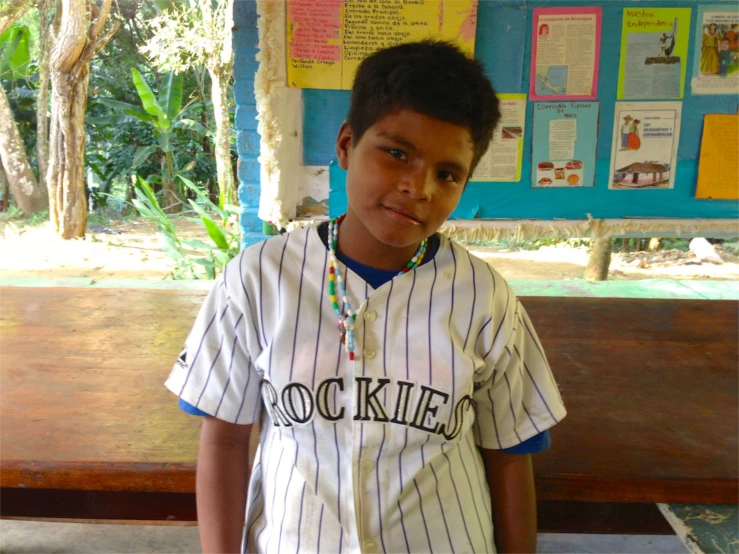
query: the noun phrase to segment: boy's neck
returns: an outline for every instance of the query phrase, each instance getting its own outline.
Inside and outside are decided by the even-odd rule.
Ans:
[[[356,262],[376,269],[401,271],[417,251],[419,244],[397,248],[378,241],[351,212],[347,212],[347,216],[340,225],[339,234],[339,251]]]

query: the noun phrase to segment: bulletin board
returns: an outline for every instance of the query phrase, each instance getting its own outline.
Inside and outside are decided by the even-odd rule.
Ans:
[[[529,97],[526,103],[521,179],[516,182],[469,182],[458,207],[452,215],[458,228],[471,228],[484,220],[489,227],[515,228],[515,221],[524,221],[546,233],[572,236],[594,234],[594,221],[608,221],[613,228],[601,232],[615,236],[637,236],[650,230],[661,230],[667,237],[669,228],[678,234],[701,234],[712,228],[715,236],[737,234],[738,201],[695,198],[705,114],[738,114],[739,98],[738,94],[694,95],[691,85],[695,62],[695,34],[699,8],[709,3],[683,0],[631,2],[625,1],[565,2],[508,0],[479,0],[474,55],[483,62],[486,73],[497,92],[509,95],[529,94],[532,51],[532,22],[536,8],[601,6],[602,10],[602,29],[598,56],[599,72],[594,100],[599,106],[593,185],[576,188],[532,188],[532,144],[535,104]],[[618,91],[624,9],[635,8],[690,8],[690,29],[682,98],[652,98],[648,100],[680,102],[681,118],[673,189],[617,190],[609,189],[615,114]],[[349,109],[350,92],[346,90],[305,89],[301,91],[302,121],[300,146],[303,166],[329,166],[329,215],[342,214],[346,207],[345,174],[335,162],[335,141],[337,132]],[[735,1],[710,1],[711,6],[735,6]]]

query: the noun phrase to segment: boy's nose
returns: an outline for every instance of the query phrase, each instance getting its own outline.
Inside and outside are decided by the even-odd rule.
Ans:
[[[431,197],[431,193],[433,185],[433,176],[430,171],[421,170],[408,174],[401,181],[399,187],[401,191],[417,201],[428,201]]]

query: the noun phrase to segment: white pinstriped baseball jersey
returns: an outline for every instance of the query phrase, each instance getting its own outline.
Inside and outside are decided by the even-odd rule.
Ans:
[[[165,386],[188,403],[223,420],[241,424],[260,423],[261,435],[250,482],[243,548],[245,552],[495,552],[489,492],[478,446],[491,449],[511,448],[554,425],[567,414],[545,356],[525,310],[503,278],[486,263],[444,237],[433,260],[375,289],[345,267],[347,292],[358,312],[355,335],[358,359],[351,363],[341,345],[336,316],[327,295],[328,252],[315,227],[306,227],[250,247],[230,263],[209,294],[186,341],[186,353],[175,365]]]

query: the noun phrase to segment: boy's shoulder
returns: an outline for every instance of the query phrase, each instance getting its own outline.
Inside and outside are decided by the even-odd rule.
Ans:
[[[303,252],[307,256],[316,256],[325,248],[315,230],[317,224],[297,228],[288,232],[270,237],[243,250],[228,263],[224,272],[224,279],[227,285],[232,281],[241,285],[255,277],[268,277],[284,265],[291,268],[295,266],[292,262],[297,258],[303,258]]]
[[[478,252],[473,252],[467,247],[453,240],[443,237],[441,241],[447,241],[450,250],[454,255],[452,259],[457,266],[468,267],[468,271],[457,272],[457,278],[462,277],[466,282],[457,282],[455,286],[460,287],[468,286],[474,289],[475,294],[480,294],[489,296],[492,311],[498,313],[507,311],[516,308],[518,300],[516,295],[509,283],[491,263],[480,256]]]

